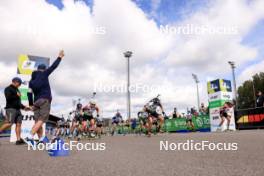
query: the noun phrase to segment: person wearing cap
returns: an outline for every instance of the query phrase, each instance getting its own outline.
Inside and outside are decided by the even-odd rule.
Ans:
[[[31,132],[31,136],[30,136],[26,139],[27,141],[32,143],[32,139],[36,133],[41,141],[41,139],[43,134],[43,130],[42,125],[48,120],[50,113],[51,104],[52,98],[51,90],[49,81],[49,77],[51,74],[59,65],[64,56],[64,52],[63,50],[59,52],[59,56],[57,58],[51,66],[47,68],[46,66],[42,64],[38,66],[37,70],[32,73],[32,75],[31,79],[29,83],[29,90],[28,94],[29,104],[32,108],[34,113],[35,124],[32,129]],[[34,98],[33,100],[33,96],[34,94]]]
[[[21,103],[21,94],[18,88],[21,86],[22,82],[22,81],[20,78],[16,77],[12,79],[12,84],[5,88],[4,92],[6,100],[6,104],[5,111],[6,109],[6,114],[4,117],[4,122],[0,129],[0,133],[9,128],[14,124],[16,125],[16,126],[15,130],[17,139],[16,144],[17,145],[24,144],[24,142],[21,138],[21,126],[23,117],[21,113],[21,109],[26,110],[30,110],[30,108],[25,106]]]

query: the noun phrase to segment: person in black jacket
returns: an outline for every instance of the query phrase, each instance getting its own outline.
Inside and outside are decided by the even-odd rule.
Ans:
[[[24,144],[24,142],[21,138],[21,126],[23,117],[20,110],[22,109],[26,110],[30,110],[30,108],[25,106],[21,103],[21,98],[20,100],[21,94],[18,88],[19,88],[22,83],[22,81],[20,78],[16,77],[14,79],[13,77],[12,83],[10,86],[6,87],[4,91],[6,100],[6,105],[5,110],[6,108],[6,114],[4,119],[4,123],[1,127],[0,129],[0,133],[1,133],[6,129],[10,128],[13,125],[11,124],[16,124],[16,130],[15,128],[17,140],[16,143],[17,145]]]
[[[258,91],[258,96],[256,101],[258,101],[256,103],[257,107],[264,107],[264,96],[261,91]]]
[[[27,138],[27,141],[32,143],[33,136],[37,133],[38,136],[41,141],[41,139],[43,134],[43,130],[42,125],[47,122],[48,119],[50,114],[51,103],[52,99],[51,90],[49,82],[49,77],[52,72],[57,68],[64,56],[64,52],[63,50],[59,52],[59,56],[58,57],[52,65],[48,68],[47,69],[45,65],[39,65],[37,71],[32,72],[32,77],[29,83],[29,88],[30,92],[28,93],[29,103],[29,104],[34,112],[35,124],[32,129],[31,132],[31,136]],[[33,98],[33,94],[34,96],[34,101]]]

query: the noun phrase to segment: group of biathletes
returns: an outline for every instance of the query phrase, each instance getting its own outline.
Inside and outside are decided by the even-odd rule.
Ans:
[[[14,123],[16,126],[15,130],[17,139],[16,144],[22,144],[26,143],[35,144],[34,137],[37,133],[40,142],[45,139],[45,134],[43,134],[43,124],[46,123],[49,118],[52,98],[50,85],[49,82],[49,77],[53,71],[57,68],[64,57],[64,51],[60,51],[58,57],[52,65],[48,68],[43,64],[39,65],[36,71],[33,72],[29,85],[28,99],[30,105],[26,106],[21,103],[21,94],[18,88],[21,86],[22,82],[21,78],[17,77],[13,78],[11,85],[5,88],[6,107],[5,108],[6,112],[4,118],[4,122],[0,129],[0,134],[6,129],[10,128]],[[159,97],[159,95],[148,102],[138,114],[138,120],[134,119],[133,120],[124,122],[119,111],[116,113],[112,120],[112,125],[111,134],[114,135],[116,128],[123,124],[125,126],[129,126],[134,130],[138,124],[141,130],[145,132],[147,136],[151,136],[154,127],[156,133],[163,133],[164,131],[163,125],[166,118],[169,118],[165,113]],[[61,126],[58,129],[68,128],[68,137],[72,138],[76,136],[80,139],[80,137],[88,135],[90,137],[99,136],[104,133],[102,120],[100,118],[100,111],[95,101],[91,100],[88,105],[83,107],[81,104],[78,104],[76,110],[72,112],[74,117],[71,124]],[[30,132],[30,135],[24,139],[21,138],[21,127],[23,116],[22,118],[21,110],[32,111],[34,112],[34,117],[35,123]],[[228,101],[223,107],[221,111],[221,122],[218,127],[222,127],[225,118],[229,127],[231,116],[228,110],[233,106]],[[193,108],[186,114],[186,123],[194,129],[194,125],[191,118],[200,114]],[[202,103],[200,113],[208,113],[208,109]],[[180,118],[175,108],[172,118]],[[62,130],[57,130],[53,137],[56,137],[62,134]]]
[[[91,138],[99,138],[103,135],[111,134],[113,136],[115,133],[125,135],[129,133],[138,134],[136,135],[146,134],[149,138],[153,132],[153,134],[162,133],[164,132],[164,120],[172,118],[185,118],[187,127],[190,131],[195,131],[195,127],[194,125],[193,118],[197,117],[200,115],[208,115],[208,108],[202,103],[200,107],[199,112],[194,108],[187,110],[187,114],[180,114],[175,107],[173,113],[169,116],[167,116],[160,101],[159,96],[157,96],[149,101],[137,115],[137,118],[135,118],[124,120],[121,114],[118,109],[117,111],[112,119],[112,123],[111,127],[107,127],[103,125],[103,121],[99,114],[100,114],[99,107],[94,99],[90,100],[88,105],[84,106],[80,103],[78,103],[74,111],[70,112],[70,116],[72,116],[72,119],[58,121],[57,128],[53,131],[53,135],[59,137],[67,137],[71,139],[77,138],[79,140],[86,137]],[[230,108],[233,106],[230,102],[226,102],[220,111],[221,116],[221,120],[219,126],[219,131],[226,119],[229,131],[229,127],[231,118]]]
[[[131,132],[140,134],[145,132],[149,137],[155,126],[155,134],[159,132],[163,134],[163,129],[164,119],[168,117],[165,114],[159,98],[157,97],[148,102],[144,107],[143,110],[138,113],[138,120],[134,118],[126,120],[124,120],[121,114],[118,109],[117,111],[112,119],[111,129],[106,130],[106,129],[103,125],[103,121],[100,116],[100,112],[99,107],[94,99],[90,100],[88,105],[84,106],[80,103],[78,103],[75,110],[69,114],[73,117],[72,120],[66,120],[68,121],[63,120],[58,122],[56,130],[53,133],[53,135],[58,136],[66,136],[70,138],[77,138],[78,141],[83,137],[90,137],[88,138],[98,137],[100,138],[102,134],[110,133],[112,136],[116,133],[119,133],[121,129],[124,132],[120,132],[124,135]],[[137,126],[140,126],[139,130],[136,130]]]

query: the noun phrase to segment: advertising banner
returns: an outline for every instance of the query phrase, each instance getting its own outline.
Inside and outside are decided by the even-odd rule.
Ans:
[[[218,80],[211,81],[207,83],[208,94],[212,94],[218,92],[232,92],[231,81],[222,79],[216,79]]]
[[[221,92],[223,91],[219,92],[212,93],[208,95],[209,101],[210,102],[220,100],[224,100],[228,101],[232,100],[232,96],[233,96],[232,92]]]
[[[28,55],[19,55],[18,62],[17,74],[22,75],[31,75],[33,71],[37,69],[37,67],[41,64],[46,64],[44,65],[49,66],[50,59],[45,57],[34,56]]]
[[[219,125],[221,121],[220,110],[220,108],[212,108],[214,109],[212,113],[212,110],[210,110],[210,114],[211,130],[212,132],[219,131],[223,131],[227,130],[227,122],[226,118],[222,126],[220,127]],[[230,108],[229,112],[231,115],[231,119],[229,127],[230,130],[236,130],[234,116],[234,108]]]
[[[218,80],[211,81],[207,83],[208,89],[209,112],[210,118],[211,130],[212,132],[219,131],[223,131],[227,130],[227,119],[223,118],[224,119],[224,123],[220,126],[220,124],[222,119],[220,114],[220,110],[227,101],[232,101],[233,99],[232,89],[231,85],[231,81],[222,79],[218,79]],[[228,114],[229,113],[231,117],[231,121],[229,127],[230,130],[234,130],[236,129],[235,125],[234,114],[234,110],[233,108],[229,108]]]
[[[209,102],[209,109],[214,108],[219,108],[223,106],[227,100],[215,100],[217,101],[213,101]]]
[[[165,120],[165,130],[168,132],[176,132],[185,131],[189,130],[187,125],[186,120],[185,118],[177,118],[175,119],[169,119]],[[210,119],[208,115],[204,115],[204,116],[193,117],[192,120],[194,124],[195,130],[199,131],[199,130],[203,131],[208,130],[206,131],[210,130]]]
[[[48,68],[50,60],[51,59],[44,57],[35,56],[27,55],[19,55],[18,59],[17,70],[17,76],[21,78],[22,80],[22,84],[19,90],[20,90],[21,94],[21,101],[24,105],[28,105],[28,99],[27,95],[28,91],[28,85],[31,78],[31,75],[33,71],[35,71],[40,64],[45,64]],[[33,120],[34,115],[33,112],[28,112],[22,111],[23,118],[22,122],[21,135],[22,138],[28,137],[32,128],[34,124],[34,118]],[[14,124],[11,128],[11,133],[10,142],[14,142],[18,139],[16,139],[15,129],[15,125]],[[45,135],[45,123],[43,126],[43,132]],[[37,139],[37,135],[35,135],[34,138]]]

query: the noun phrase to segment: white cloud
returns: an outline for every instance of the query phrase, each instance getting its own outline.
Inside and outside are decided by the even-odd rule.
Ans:
[[[242,72],[239,76],[238,79],[238,84],[241,85],[244,81],[252,79],[252,75],[253,76],[258,73],[263,72],[264,72],[264,60],[263,60],[259,62],[249,66],[244,70]]]
[[[231,59],[241,65],[255,58],[258,53],[256,49],[242,44],[242,39],[254,26],[258,21],[264,17],[263,1],[244,1],[236,0],[232,1],[224,0],[222,1],[216,1],[207,8],[204,9],[191,15],[185,20],[173,25],[190,25],[202,27],[203,26],[208,26],[215,29],[218,27],[235,28],[238,33],[234,35],[218,34],[215,35],[207,33],[202,35],[178,35],[176,40],[179,44],[174,47],[169,54],[166,60],[166,63],[171,66],[188,66],[192,65],[197,70],[203,73],[227,72],[226,66],[227,61]]]

